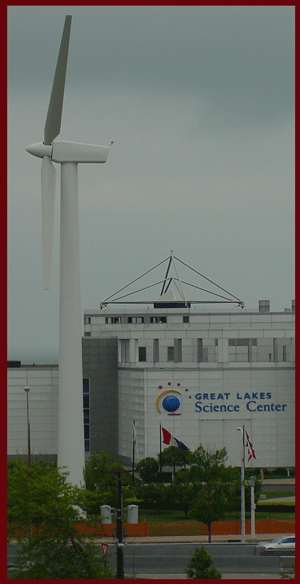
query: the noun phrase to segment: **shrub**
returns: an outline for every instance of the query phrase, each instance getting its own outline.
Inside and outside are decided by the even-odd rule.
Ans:
[[[214,562],[211,557],[206,551],[203,546],[200,548],[196,548],[191,558],[186,571],[188,579],[222,579],[222,574],[215,567],[211,567]]]

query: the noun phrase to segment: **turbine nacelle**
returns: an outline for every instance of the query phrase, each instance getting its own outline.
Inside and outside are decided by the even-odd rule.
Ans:
[[[43,143],[36,143],[30,146],[26,149],[28,153],[40,158],[47,156],[54,162],[61,163],[105,163],[109,153],[110,147],[77,143],[62,141],[55,141],[50,145],[46,145]]]
[[[27,152],[37,157],[42,158],[45,156],[51,157],[52,153],[52,145],[46,145],[43,143],[35,143],[26,148]]]

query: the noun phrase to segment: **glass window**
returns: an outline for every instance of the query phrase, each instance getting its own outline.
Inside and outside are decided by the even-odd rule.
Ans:
[[[153,361],[157,363],[158,361],[159,363],[159,339],[153,339]]]
[[[174,346],[169,346],[168,348],[167,346],[167,351],[168,361],[170,362],[174,362]]]
[[[150,317],[150,323],[167,323],[167,317],[165,316],[154,316]]]
[[[242,346],[247,347],[249,343],[247,338],[229,338],[228,341],[228,346]],[[257,345],[257,339],[252,339],[252,345]]]
[[[183,316],[183,323],[189,323],[189,316]]]
[[[123,320],[123,317],[106,317],[105,320],[106,324],[122,324]]]
[[[197,361],[198,363],[203,362],[203,340],[202,338],[198,338],[197,341]]]
[[[174,339],[174,359],[172,359],[176,362],[182,362],[182,339]]]
[[[89,393],[89,387],[90,383],[88,382],[90,382],[89,378],[84,378],[83,381],[83,392],[85,393]]]
[[[135,324],[143,324],[144,322],[144,317],[128,317],[128,323]]]
[[[126,363],[130,362],[129,361],[129,339],[121,339],[120,344],[121,342],[121,362]]]
[[[86,452],[89,452],[90,448],[90,442],[89,437],[90,425],[89,427],[90,420],[89,416],[90,402],[90,378],[83,378],[83,409],[84,431],[84,447]]]
[[[139,347],[139,361],[142,362],[142,361],[145,362],[146,360],[146,347]]]

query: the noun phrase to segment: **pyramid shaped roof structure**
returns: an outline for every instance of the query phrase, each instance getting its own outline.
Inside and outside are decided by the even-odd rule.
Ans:
[[[175,256],[171,249],[171,255],[166,258],[127,284],[105,299],[100,304],[100,309],[110,304],[153,304],[155,308],[166,308],[189,307],[193,304],[198,304],[233,303],[243,308],[245,303],[239,298],[224,288],[202,274]],[[164,277],[154,282],[150,280],[150,283],[146,284],[147,279],[152,272],[164,264],[166,265],[166,269]],[[197,279],[197,283],[193,283],[182,279],[179,273],[177,262],[180,267]],[[160,286],[160,294],[153,299],[144,299],[143,295],[145,291]],[[145,285],[136,289],[132,286],[142,279]],[[209,283],[210,289],[199,285],[201,279]],[[200,290],[201,298],[196,297]]]

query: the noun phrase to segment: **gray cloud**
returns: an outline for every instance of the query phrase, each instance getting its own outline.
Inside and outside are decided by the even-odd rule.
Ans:
[[[150,91],[179,92],[183,97],[190,94],[208,101],[211,108],[221,113],[227,111],[232,118],[238,109],[243,115],[261,119],[266,116],[292,115],[294,102],[294,8],[290,6],[226,7],[159,7],[155,6],[133,7],[99,7],[11,7],[9,13],[10,64],[9,81],[19,87],[49,85],[49,73],[53,73],[53,39],[59,44],[62,25],[62,16],[67,12],[74,13],[68,77],[69,89],[78,86],[82,89],[84,84],[108,87],[143,87]],[[32,53],[32,60],[28,62],[28,46]],[[30,39],[27,34],[28,30],[33,31]],[[27,50],[24,50],[25,37]]]
[[[244,300],[247,306],[256,307],[258,298],[270,298],[273,310],[282,310],[293,297],[294,271],[294,8],[289,6],[245,7],[118,7],[10,6],[8,10],[8,148],[9,354],[11,358],[38,359],[57,359],[59,255],[59,196],[57,200],[53,265],[53,286],[49,292],[42,291],[40,162],[24,152],[28,144],[41,140],[65,13],[73,13],[73,19],[61,139],[107,144],[113,139],[115,143],[105,166],[81,166],[79,171],[82,307],[97,308],[102,299],[168,255],[171,248],[182,259]]]

